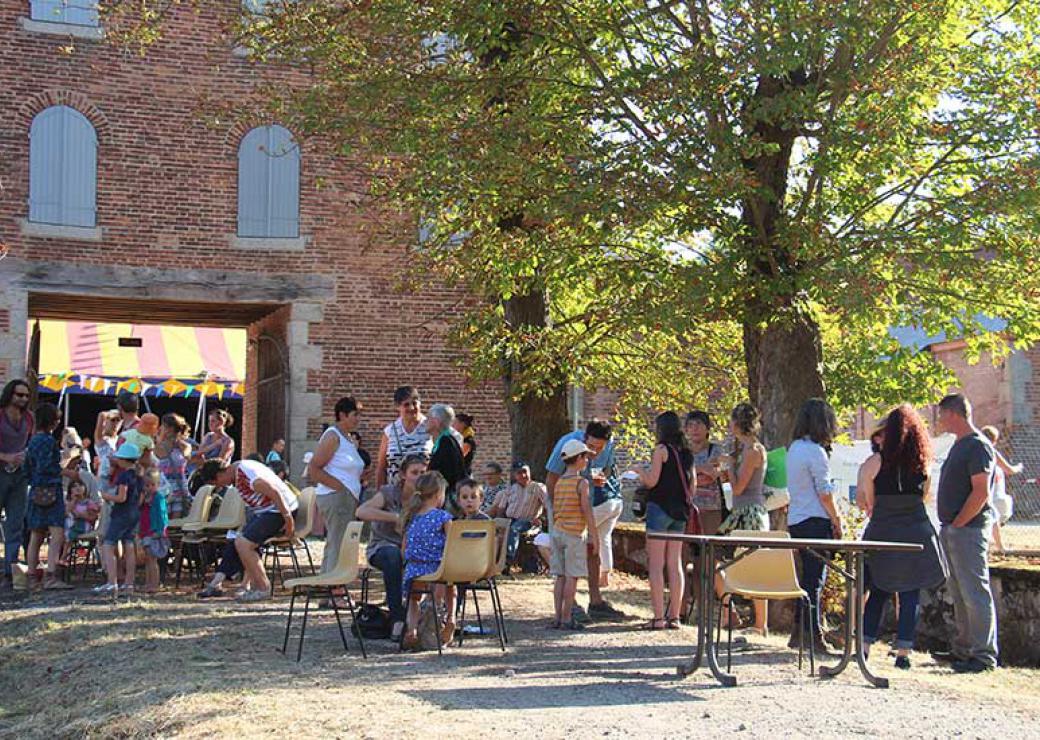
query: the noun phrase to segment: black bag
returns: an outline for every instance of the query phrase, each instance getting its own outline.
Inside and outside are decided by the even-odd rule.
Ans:
[[[389,612],[372,604],[363,604],[357,611],[356,623],[351,628],[352,634],[356,637],[359,629],[364,639],[387,639],[390,635],[391,625]]]
[[[645,519],[647,510],[647,502],[651,489],[639,485],[633,493],[631,508],[633,515],[637,520],[641,521]]]
[[[58,493],[61,487],[55,486],[32,486],[31,499],[34,505],[41,508],[50,508],[58,499]]]

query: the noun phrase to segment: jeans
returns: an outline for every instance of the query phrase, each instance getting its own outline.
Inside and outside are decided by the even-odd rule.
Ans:
[[[0,464],[0,508],[5,514],[4,529],[5,551],[3,573],[6,578],[11,577],[13,563],[17,562],[19,551],[22,545],[26,513],[28,502],[28,479],[24,466],[14,473],[9,473]]]
[[[522,519],[513,519],[510,525],[507,546],[507,562],[512,563],[515,561],[519,545],[519,540],[521,535],[532,527],[532,523],[530,520]]]
[[[369,563],[382,572],[387,602],[392,622],[405,621],[405,611],[403,603],[403,588],[402,584],[404,561],[400,548],[392,546],[384,546],[377,549],[368,559]]]
[[[919,589],[899,592],[899,602],[897,628],[897,638],[894,645],[898,649],[913,649],[915,633],[918,616]],[[881,590],[872,586],[864,608],[863,621],[864,642],[869,645],[877,640],[881,619],[885,605],[891,601],[892,593]]]
[[[951,651],[960,658],[974,658],[989,666],[996,666],[998,654],[996,612],[991,590],[987,555],[992,521],[988,517],[982,528],[966,526],[958,529],[943,523],[940,536],[947,556],[950,571],[947,586],[953,602],[956,632]]]
[[[316,502],[317,508],[325,522],[326,536],[321,572],[326,573],[334,569],[338,561],[340,547],[348,524],[355,519],[355,513],[358,503],[356,498],[348,491],[337,491],[339,492],[316,496]]]
[[[825,563],[807,552],[799,551],[801,570],[799,577],[799,585],[808,593],[810,605],[810,616],[805,622],[807,631],[814,637],[822,637],[819,603],[821,593],[826,577],[826,567]],[[813,517],[787,527],[792,538],[829,539],[833,537],[833,529],[829,519],[820,517]],[[804,607],[803,602],[799,599],[795,616],[796,625]]]

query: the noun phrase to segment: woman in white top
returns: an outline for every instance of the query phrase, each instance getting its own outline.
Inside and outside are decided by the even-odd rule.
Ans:
[[[334,406],[335,423],[324,432],[308,466],[308,479],[316,484],[316,505],[325,523],[326,539],[322,567],[322,572],[327,572],[336,566],[340,547],[347,525],[354,520],[361,493],[361,478],[364,468],[364,464],[349,433],[357,429],[362,405],[352,397],[343,397]]]
[[[399,411],[399,418],[385,428],[376,461],[376,488],[380,489],[389,482],[394,480],[401,463],[406,456],[413,454],[425,454],[428,458],[432,451],[433,443],[426,426],[426,418],[421,412],[421,400],[418,392],[413,386],[404,386],[397,389],[394,394],[394,402]]]

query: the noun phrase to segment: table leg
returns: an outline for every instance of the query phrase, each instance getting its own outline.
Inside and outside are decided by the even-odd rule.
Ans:
[[[706,586],[708,607],[707,612],[707,641],[706,645],[708,664],[712,673],[719,682],[726,687],[736,686],[737,681],[735,676],[723,672],[719,666],[715,643],[711,636],[711,627],[714,623],[714,608],[715,604],[714,581],[713,577],[709,577]],[[709,573],[713,576],[715,571],[714,544],[709,543],[708,548]]]
[[[862,624],[862,617],[865,593],[865,553],[861,552],[854,553],[856,580],[856,620],[855,641],[857,662],[863,675],[869,683],[878,688],[889,688],[889,683],[888,679],[876,676],[870,672],[864,656]]]
[[[856,616],[855,607],[857,588],[857,575],[854,567],[847,567],[847,572],[845,578],[846,591],[845,608],[846,615],[843,654],[838,664],[832,667],[822,666],[818,670],[820,677],[835,677],[844,671],[850,662],[853,640],[853,621]],[[854,559],[858,556],[853,553],[850,557]]]
[[[709,578],[706,574],[708,570],[706,550],[707,546],[702,544],[698,546],[698,555],[696,576],[701,584],[697,598],[697,614],[698,618],[697,631],[697,649],[694,657],[690,662],[678,664],[676,671],[679,678],[685,678],[698,670],[702,662],[706,640],[710,638],[710,624],[705,617],[706,608],[705,585]]]

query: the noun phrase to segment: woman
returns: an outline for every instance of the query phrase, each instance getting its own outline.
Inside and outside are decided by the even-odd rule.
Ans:
[[[64,473],[60,464],[61,450],[53,435],[60,422],[61,415],[57,407],[49,403],[42,403],[37,409],[35,417],[36,432],[29,442],[25,452],[25,463],[29,477],[29,495],[27,515],[27,528],[30,532],[30,537],[27,558],[30,583],[35,584],[40,551],[44,540],[49,536],[47,572],[41,587],[48,590],[73,588],[57,577],[57,565],[64,543],[65,505],[62,480]]]
[[[453,428],[461,435],[462,439],[461,447],[465,466],[466,477],[472,477],[472,466],[477,447],[473,425],[474,418],[471,414],[458,413],[453,424]]]
[[[235,448],[234,440],[226,433],[226,429],[234,424],[234,419],[230,413],[222,409],[213,409],[208,415],[208,425],[209,431],[203,438],[201,443],[191,459],[192,463],[197,466],[208,460],[218,460],[226,465],[230,464]]]
[[[766,449],[758,440],[761,427],[759,411],[750,403],[740,403],[731,412],[730,429],[736,445],[735,460],[726,456],[719,458],[721,465],[736,469],[736,475],[732,477],[728,469],[723,472],[724,479],[735,478],[732,482],[732,507],[730,513],[718,528],[718,534],[726,535],[736,530],[769,531],[769,517],[765,505],[763,486],[766,469]],[[755,620],[754,631],[763,636],[767,636],[767,600],[755,599],[754,604]],[[717,582],[721,587],[721,578]]]
[[[655,421],[657,443],[649,467],[641,471],[634,471],[639,476],[642,486],[650,490],[647,503],[646,532],[684,532],[690,513],[690,506],[687,492],[694,473],[693,455],[683,431],[678,415],[670,411],[659,415]],[[647,539],[648,566],[654,618],[643,627],[648,630],[679,629],[684,585],[682,562],[682,542]],[[669,588],[669,598],[667,616],[665,612],[664,591],[665,570]]]
[[[434,404],[429,411],[426,426],[433,443],[428,466],[430,471],[440,472],[448,484],[448,498],[453,508],[455,504],[454,494],[456,484],[467,476],[462,448],[453,429],[453,423],[456,417],[453,408],[446,404]]]
[[[416,480],[428,470],[425,456],[410,455],[403,461],[397,478],[393,484],[382,487],[377,493],[358,508],[357,519],[371,522],[370,537],[366,552],[369,564],[378,569],[382,574],[392,624],[391,639],[400,640],[405,618],[402,584],[404,562],[401,548],[402,542],[402,512],[404,504],[414,496]]]
[[[932,461],[931,443],[923,422],[911,406],[903,404],[890,413],[885,424],[881,453],[865,463],[862,479],[864,508],[871,518],[864,534],[864,540],[902,542],[920,544],[925,548],[920,553],[868,553],[866,561],[870,594],[864,607],[863,628],[866,653],[877,639],[884,606],[896,592],[899,598],[895,666],[906,671],[911,667],[909,656],[914,644],[920,589],[934,587],[944,582],[947,574],[945,558],[925,506],[929,483],[928,471]]]
[[[384,429],[376,462],[376,487],[379,488],[394,480],[403,459],[410,454],[430,454],[433,443],[426,427],[426,418],[421,412],[421,400],[418,392],[413,386],[401,386],[394,392],[394,402],[399,412],[399,417]]]
[[[362,405],[350,396],[339,399],[334,408],[334,424],[326,429],[322,435],[308,467],[310,480],[316,483],[316,505],[326,525],[326,540],[321,572],[328,572],[335,568],[338,560],[341,543],[348,524],[354,520],[361,493],[361,477],[365,465],[350,434],[359,427]]]
[[[185,517],[190,509],[193,498],[189,490],[186,470],[191,448],[187,440],[190,430],[184,418],[174,413],[168,413],[162,417],[159,434],[154,451],[158,464],[158,468],[167,487],[166,503],[169,518],[174,519]]]
[[[834,486],[829,469],[829,451],[837,432],[836,417],[832,407],[824,400],[816,398],[806,401],[800,410],[795,425],[792,442],[788,449],[786,464],[790,503],[788,513],[788,530],[793,538],[822,539],[840,539],[842,534],[841,522],[834,502]],[[819,601],[826,574],[825,565],[810,553],[799,551],[801,570],[799,578],[800,585],[809,594],[810,612],[806,630],[813,640],[816,656],[826,656],[830,654],[823,640],[819,607]],[[803,635],[798,635],[796,630],[789,643],[789,647],[798,647],[803,641]],[[797,606],[799,613],[803,606],[800,600]]]
[[[101,469],[102,463],[107,463],[108,458],[115,449],[121,424],[121,417],[118,409],[99,412],[96,420],[94,436],[95,442],[95,452],[92,471],[101,478],[106,474]]]

